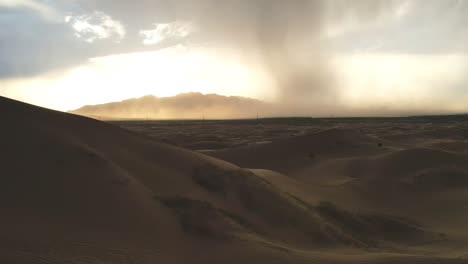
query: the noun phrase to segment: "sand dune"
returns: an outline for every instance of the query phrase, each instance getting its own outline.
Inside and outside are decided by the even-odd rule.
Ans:
[[[260,144],[228,149],[210,153],[211,155],[244,167],[260,169],[269,169],[281,172],[293,176],[305,168],[331,158],[351,156],[356,156],[379,153],[383,151],[377,139],[364,135],[355,131],[346,129],[335,128],[319,132],[300,136],[278,140],[270,144]]]
[[[421,131],[436,131],[441,127],[445,127],[446,123],[427,124],[420,120],[409,130],[407,118],[390,122],[386,119],[362,121],[330,120],[288,120],[262,120],[255,122],[215,122],[208,124],[186,123],[183,127],[173,123],[173,127],[162,130],[162,126],[154,121],[148,128],[139,124],[139,132],[150,134],[155,138],[165,137],[177,127],[177,132],[184,136],[184,145],[199,141],[199,133],[219,142],[235,142],[241,134],[247,142],[270,141],[260,144],[241,143],[237,146],[231,143],[223,149],[210,151],[205,153],[250,169],[258,176],[268,181],[283,192],[290,194],[309,204],[317,206],[326,201],[347,212],[401,217],[410,223],[423,226],[425,230],[438,234],[434,239],[421,243],[414,243],[410,251],[415,250],[422,254],[430,254],[444,256],[461,256],[467,244],[468,232],[465,224],[468,219],[464,209],[468,200],[466,180],[467,159],[464,139],[455,137],[462,130],[464,123],[449,122],[451,128],[443,128],[448,139],[437,134],[420,137]],[[397,137],[390,140],[391,136],[406,133],[407,137]],[[120,123],[128,128],[133,129],[132,123]],[[337,222],[329,218],[326,222]],[[187,133],[195,130],[198,134]],[[340,220],[347,219],[342,214]],[[175,139],[173,144],[180,144]]]
[[[447,238],[435,229],[409,217],[369,210],[347,209],[340,200],[319,192],[312,196],[307,193],[314,189],[288,176],[271,171],[247,170],[222,160],[161,143],[150,137],[125,130],[116,126],[77,116],[51,111],[0,97],[0,115],[3,121],[0,139],[2,164],[1,168],[0,203],[2,211],[0,222],[0,259],[3,263],[236,263],[240,261],[250,263],[402,263],[466,263],[465,259],[456,259],[445,256],[430,256],[424,251],[410,248]],[[334,129],[314,134],[283,139],[272,143],[233,148],[234,158],[242,154],[251,159],[257,158],[261,164],[275,164],[279,171],[295,171],[304,164],[309,166],[324,160],[338,159],[351,155],[388,155],[377,139],[347,130]],[[431,184],[438,181],[437,173],[422,179]],[[284,148],[281,155],[272,153]]]
[[[429,148],[455,152],[467,153],[468,147],[468,142],[464,140],[463,141],[455,140],[433,140],[435,141],[430,141],[425,144],[424,146]]]

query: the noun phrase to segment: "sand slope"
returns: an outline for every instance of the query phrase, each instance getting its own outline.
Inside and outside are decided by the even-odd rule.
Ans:
[[[315,133],[288,138],[275,141],[270,144],[260,144],[222,150],[210,153],[211,155],[244,167],[260,169],[269,169],[281,172],[292,176],[304,168],[318,163],[331,158],[366,155],[370,154],[381,153],[382,149],[378,145],[380,141],[374,138],[369,137],[352,130],[346,129],[335,128]]]
[[[415,221],[395,215],[366,211],[354,211],[325,200],[323,195],[310,200],[297,183],[277,174],[272,177],[266,172],[245,170],[224,161],[157,142],[148,137],[121,129],[112,125],[85,118],[43,109],[0,97],[0,117],[3,122],[0,139],[1,180],[0,191],[0,207],[2,211],[0,222],[0,262],[5,263],[236,263],[308,263],[316,261],[323,263],[430,263],[439,263],[442,257],[418,256],[420,252],[408,252],[407,245],[423,244],[439,238],[440,234]],[[302,155],[308,153],[309,146],[301,148],[305,139],[329,157],[340,157],[344,153],[360,153],[361,149],[345,151],[341,148],[329,151],[327,146],[341,135],[340,144],[354,144],[340,131],[327,131],[318,139],[299,138],[295,146]],[[381,152],[373,143],[365,147],[366,151]],[[465,263],[463,259],[446,259],[443,263]],[[343,255],[351,250],[355,255]]]

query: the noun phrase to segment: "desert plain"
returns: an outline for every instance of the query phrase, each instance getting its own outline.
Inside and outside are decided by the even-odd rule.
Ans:
[[[444,116],[388,118],[279,118],[240,120],[118,121],[106,122],[41,108],[0,97],[0,115],[2,122],[0,141],[1,178],[0,191],[0,263],[231,263],[436,264],[468,264],[468,116]]]

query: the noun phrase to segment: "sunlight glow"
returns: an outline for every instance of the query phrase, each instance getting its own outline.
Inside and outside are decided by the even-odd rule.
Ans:
[[[222,95],[237,95],[263,99],[269,99],[272,95],[272,84],[267,74],[254,65],[242,64],[240,60],[235,54],[220,50],[216,51],[199,48],[190,48],[180,45],[166,50],[115,55],[90,59],[88,63],[61,73],[52,73],[41,77],[11,80],[2,82],[4,95],[24,101],[59,110],[70,110],[78,108],[86,104],[96,104],[122,100],[149,95],[155,95],[161,97],[174,96],[178,94],[188,92],[215,93]]]
[[[159,44],[166,40],[184,38],[188,36],[196,30],[194,24],[187,22],[175,21],[177,22],[167,23],[154,24],[154,29],[144,30],[140,30],[140,35],[143,39],[143,45],[152,45]]]
[[[468,80],[464,78],[464,72],[468,71],[467,59],[466,55],[416,55],[374,54],[355,54],[335,57],[334,64],[338,74],[337,78],[340,83],[341,90],[340,95],[343,102],[352,107],[376,107],[383,106],[396,109],[401,108],[422,110],[439,108],[455,112],[468,110],[465,103],[467,98],[456,98],[457,90],[463,89]]]
[[[92,43],[96,40],[104,39],[113,38],[115,42],[120,42],[125,36],[126,32],[124,26],[120,22],[113,19],[108,15],[102,12],[95,12],[92,14],[77,16],[65,16],[65,22],[71,26],[75,32],[75,36],[80,39],[82,39],[87,42]]]
[[[258,61],[248,61],[240,55],[229,50],[189,47],[179,45],[164,50],[124,54],[93,58],[83,65],[61,72],[56,72],[33,78],[4,80],[0,82],[2,89],[2,95],[35,104],[59,110],[72,110],[85,105],[111,102],[151,95],[167,97],[189,92],[214,93],[229,96],[244,96],[269,101],[276,100],[278,90],[272,77]],[[348,55],[338,54],[332,60],[336,82],[336,103],[351,109],[384,109],[395,110],[403,109],[410,112],[439,111],[446,112],[468,112],[467,98],[461,95],[468,81],[464,73],[468,71],[468,58],[464,55],[352,54]]]

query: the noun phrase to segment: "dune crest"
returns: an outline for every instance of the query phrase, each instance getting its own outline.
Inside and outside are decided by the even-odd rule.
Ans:
[[[361,259],[372,259],[368,251],[395,253],[391,259],[404,261],[416,258],[422,263],[431,263],[439,258],[420,256],[408,257],[406,246],[440,240],[443,235],[409,218],[367,210],[361,211],[344,207],[319,195],[315,201],[308,198],[300,183],[274,172],[247,170],[222,160],[159,142],[147,136],[125,130],[113,125],[82,117],[48,110],[0,97],[0,116],[5,124],[0,138],[2,167],[0,194],[2,217],[0,221],[0,261],[7,263],[80,263],[86,261],[93,263],[201,263],[231,263],[259,261],[269,263],[278,257],[291,263],[312,262],[327,259],[336,263],[355,263]],[[328,152],[329,144],[335,144],[338,137],[341,151],[344,145],[355,149],[352,139],[371,140],[348,131],[335,129],[288,140],[295,146],[304,145],[301,153],[310,148],[317,148],[332,157],[338,157],[335,151]],[[360,253],[354,256],[344,257],[339,252],[344,249]],[[464,263],[455,259],[444,259],[445,263]],[[390,259],[383,253],[379,258],[383,261]],[[256,147],[276,146],[272,143],[260,145]],[[434,181],[433,175],[427,181]],[[322,254],[323,249],[330,253]]]

